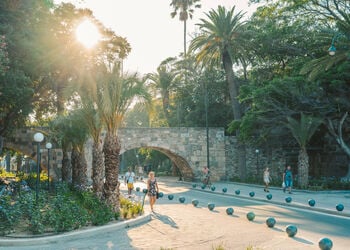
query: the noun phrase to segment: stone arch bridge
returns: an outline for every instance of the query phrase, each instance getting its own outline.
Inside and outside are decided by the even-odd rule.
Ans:
[[[176,164],[185,180],[193,180],[200,177],[203,166],[207,165],[207,143],[206,128],[189,128],[182,127],[178,128],[121,128],[118,132],[122,144],[121,154],[131,149],[143,147],[150,148],[161,152],[168,156],[170,160]],[[235,172],[234,162],[236,157],[234,151],[235,138],[225,136],[224,132],[224,128],[208,128],[209,140],[209,157],[211,172],[214,179],[226,179],[228,172]],[[40,130],[44,135],[49,135],[47,128],[26,128],[17,130],[13,137],[4,139],[3,147],[14,149],[34,158],[36,154],[36,145],[33,141],[33,135]],[[61,167],[62,151],[54,146],[52,153],[52,160],[49,167],[58,169]],[[43,168],[46,168],[47,158],[47,149],[45,149],[46,140],[47,136],[41,144],[41,161]],[[91,147],[92,142],[90,140],[86,145],[86,152],[88,167],[91,171],[91,159],[92,155]]]

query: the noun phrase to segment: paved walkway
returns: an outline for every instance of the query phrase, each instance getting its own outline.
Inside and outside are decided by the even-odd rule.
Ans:
[[[0,238],[0,249],[6,249],[11,246],[11,249],[35,249],[34,244],[45,244],[49,247],[40,249],[60,250],[65,249],[113,249],[120,250],[143,249],[147,250],[168,249],[188,249],[192,250],[221,249],[245,250],[250,249],[318,249],[318,239],[311,233],[301,233],[302,237],[288,238],[284,232],[284,227],[276,226],[272,230],[264,225],[266,217],[257,218],[253,223],[245,219],[246,211],[237,209],[231,219],[226,214],[224,206],[215,208],[214,213],[209,213],[206,207],[193,208],[192,204],[181,204],[177,201],[172,203],[165,197],[156,202],[156,213],[150,214],[148,201],[145,206],[145,215],[133,220],[117,223],[111,225],[73,232],[55,236],[26,239],[16,239]],[[283,206],[297,207],[329,214],[334,214],[339,216],[350,217],[350,191],[319,191],[315,192],[294,190],[292,194],[284,193],[281,188],[270,188],[272,199],[268,200],[262,186],[256,185],[249,185],[237,183],[219,182],[214,183],[215,192],[207,188],[203,190],[198,182],[195,188],[192,183],[175,181],[177,179],[158,177],[159,182],[176,188],[176,192],[181,193],[189,189],[195,189],[201,192],[214,192],[223,193],[223,188],[227,189],[225,196],[237,196],[242,199],[257,200],[266,204],[273,203],[279,205],[278,211],[284,212]],[[105,246],[101,247],[94,236],[103,235],[104,230],[111,235],[111,239],[107,240]],[[145,188],[145,182],[137,182],[135,187]],[[337,211],[336,205],[341,203],[344,207],[344,211]],[[315,199],[315,206],[311,207],[308,203],[309,199]],[[288,204],[285,200],[286,197],[291,197],[292,201]],[[126,188],[122,183],[121,192],[126,193]],[[64,248],[64,242],[70,242],[69,248]],[[345,241],[350,238],[342,237],[339,241]],[[240,190],[240,195],[235,194],[235,190]],[[249,192],[254,192],[254,197],[249,196]],[[167,195],[167,188],[161,189]],[[88,245],[88,248],[84,248],[83,244]],[[110,234],[111,230],[116,233]]]

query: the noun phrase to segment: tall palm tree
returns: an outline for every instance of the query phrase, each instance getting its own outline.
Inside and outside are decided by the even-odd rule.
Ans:
[[[309,159],[306,147],[311,138],[314,134],[322,122],[322,119],[306,115],[302,113],[299,119],[295,119],[291,117],[287,117],[287,121],[286,126],[291,132],[293,136],[298,143],[300,148],[298,158],[298,183],[300,187],[304,188],[308,188],[309,166]]]
[[[199,4],[200,0],[172,0],[170,4],[173,8],[173,12],[171,12],[171,17],[174,18],[178,13],[179,11],[179,20],[183,22],[184,22],[184,58],[186,58],[186,44],[187,22],[188,18],[192,19],[194,10],[192,7],[196,8],[200,8],[202,4]]]
[[[196,53],[196,58],[197,62],[201,62],[204,66],[218,65],[222,65],[225,72],[226,79],[228,86],[235,121],[240,121],[242,116],[241,107],[238,99],[239,91],[239,85],[236,81],[233,69],[233,64],[239,62],[243,57],[245,50],[246,41],[244,39],[245,36],[244,23],[242,19],[244,15],[241,11],[235,14],[235,6],[233,6],[231,10],[226,10],[225,7],[218,6],[218,9],[209,11],[206,15],[207,19],[200,19],[201,23],[197,24],[200,27],[201,33],[192,40],[189,49],[192,52]],[[241,176],[244,180],[246,174],[245,165],[245,149],[244,145],[240,145],[240,156],[239,160]]]
[[[105,180],[103,192],[104,197],[107,203],[112,206],[115,212],[119,212],[120,203],[119,196],[119,184],[118,180],[120,159],[119,159],[121,147],[118,135],[118,130],[121,126],[125,115],[128,109],[135,101],[148,103],[150,100],[150,96],[144,84],[136,74],[121,74],[119,65],[115,65],[112,69],[112,71],[109,71],[105,68],[100,72],[99,79],[100,88],[98,92],[101,110],[100,111],[102,121],[105,128],[106,132],[103,148],[105,163]]]

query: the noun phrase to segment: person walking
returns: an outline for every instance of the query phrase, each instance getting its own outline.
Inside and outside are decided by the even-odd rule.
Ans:
[[[134,187],[133,183],[134,183],[135,174],[134,173],[129,166],[127,173],[126,171],[124,181],[126,183],[128,190],[128,195],[130,199],[131,197],[132,191]]]
[[[291,167],[289,164],[283,174],[283,184],[284,182],[283,192],[286,192],[286,189],[288,189],[289,194],[292,194],[292,190],[293,178]]]
[[[154,205],[156,201],[157,197],[157,192],[158,194],[159,190],[156,178],[155,177],[155,173],[152,171],[149,172],[149,177],[147,183],[148,194],[150,203],[150,206],[153,213],[154,211]]]
[[[271,178],[269,170],[269,168],[266,168],[263,174],[263,178],[265,185],[264,191],[267,192],[269,192],[269,183],[271,182]]]

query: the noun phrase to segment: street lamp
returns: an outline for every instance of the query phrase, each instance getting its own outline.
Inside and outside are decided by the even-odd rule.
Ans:
[[[47,151],[48,149],[48,158],[47,169],[48,173],[47,171],[48,175],[48,191],[50,191],[50,150],[52,147],[52,145],[49,141],[47,144],[46,142],[46,146],[45,144]]]
[[[209,148],[209,135],[208,118],[208,87],[206,82],[205,84],[205,110],[206,128],[206,142],[207,160],[207,165],[208,169],[210,169],[210,165]]]
[[[41,133],[39,132],[34,134],[34,140],[37,144],[37,171],[36,188],[36,203],[38,203],[39,188],[40,174],[40,144],[44,139],[44,135]]]
[[[259,153],[260,153],[259,149],[257,149],[255,150],[257,162],[256,166],[257,170],[257,175],[259,175]]]

